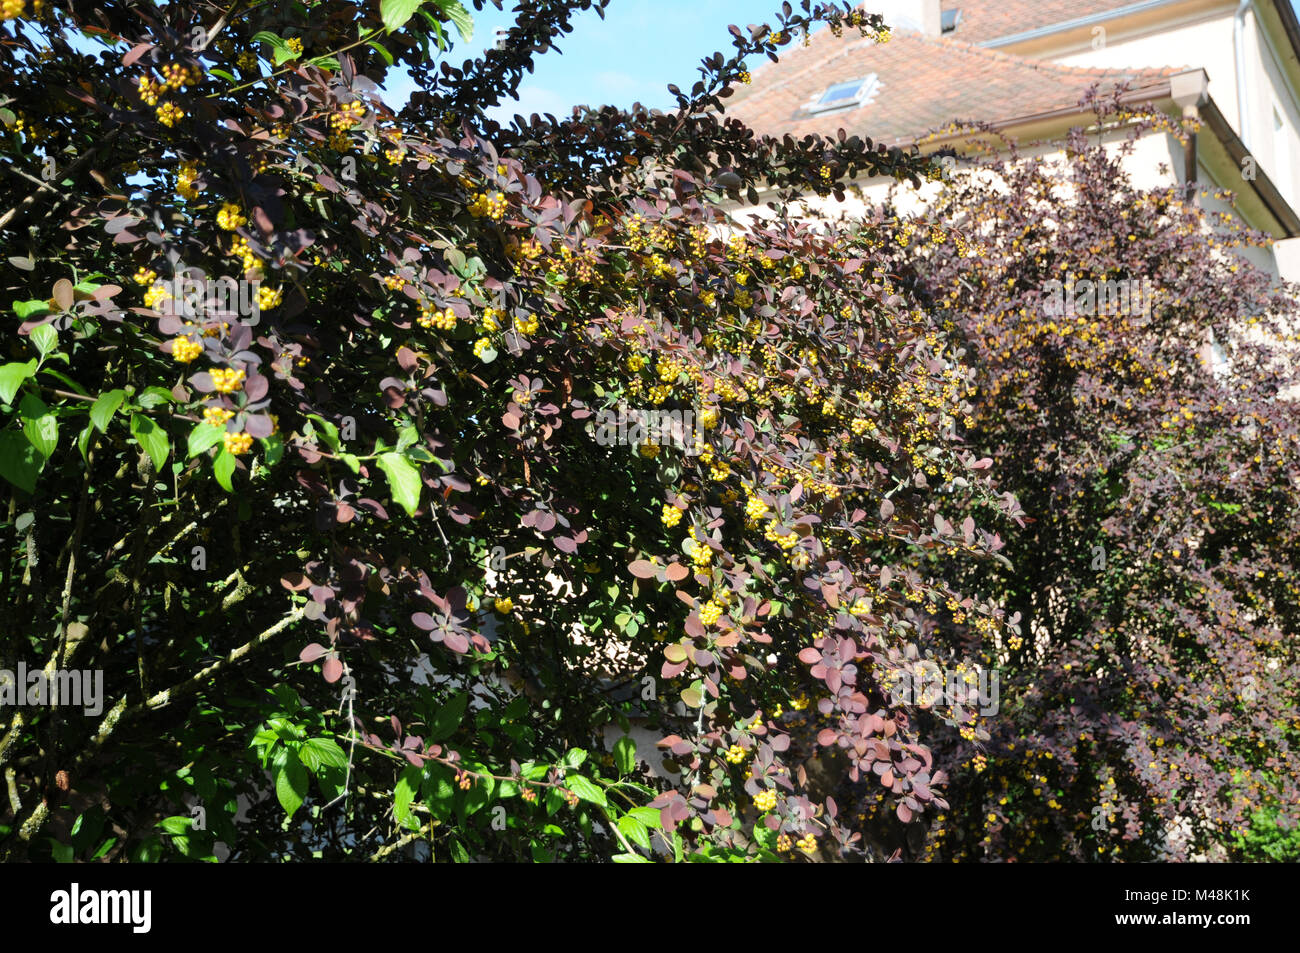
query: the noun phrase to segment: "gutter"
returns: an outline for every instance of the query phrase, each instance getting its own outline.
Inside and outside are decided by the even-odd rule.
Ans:
[[[995,48],[1012,45],[1045,37],[1061,32],[1102,23],[1116,18],[1159,8],[1179,0],[1145,0],[1127,6],[1085,16],[1020,33],[993,39],[978,45],[987,48]]]
[[[1250,183],[1261,201],[1285,232],[1285,238],[1300,237],[1300,217],[1261,168],[1256,164],[1254,181]],[[1199,110],[1202,119],[1222,143],[1239,170],[1244,161],[1251,153],[1218,108],[1211,98]]]
[[[1244,142],[1250,143],[1253,138],[1250,133],[1249,114],[1246,101],[1245,51],[1244,40],[1245,15],[1251,8],[1253,0],[1241,0],[1233,16],[1234,55],[1236,78],[1237,106],[1241,137]]]

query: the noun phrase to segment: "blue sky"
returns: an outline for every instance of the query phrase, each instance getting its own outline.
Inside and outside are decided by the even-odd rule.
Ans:
[[[673,82],[687,90],[698,78],[699,60],[716,51],[731,52],[731,39],[727,25],[767,22],[780,5],[780,0],[612,0],[604,21],[591,11],[575,16],[573,33],[557,44],[562,54],[551,52],[538,57],[536,72],[525,76],[518,101],[490,112],[497,119],[507,118],[515,113],[548,112],[565,116],[574,104],[610,104],[627,106],[637,100],[650,107],[669,108],[673,101],[665,86]],[[477,14],[472,42],[455,45],[447,57],[457,65],[493,43],[495,30],[512,25],[515,0],[506,0],[503,13],[489,7]],[[410,81],[404,77],[390,82],[389,103],[400,107],[411,91]],[[1291,0],[1293,7],[1300,9],[1300,0]]]
[[[535,73],[526,75],[521,85],[519,100],[491,113],[495,116],[548,111],[562,116],[576,103],[628,105],[637,100],[650,107],[667,108],[674,102],[665,87],[674,82],[686,89],[697,80],[700,61],[718,50],[728,54],[732,48],[728,25],[766,22],[780,6],[780,0],[613,0],[603,21],[591,10],[574,17],[574,31],[556,44],[559,49],[537,57]],[[475,15],[474,39],[468,44],[459,43],[445,56],[456,65],[493,43],[496,29],[512,25],[514,0],[507,0],[504,13],[489,7]],[[411,89],[408,79],[389,83],[391,105],[401,105]]]

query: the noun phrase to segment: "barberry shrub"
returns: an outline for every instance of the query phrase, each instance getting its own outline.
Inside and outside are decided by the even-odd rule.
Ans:
[[[0,475],[5,482],[0,668],[102,673],[102,711],[31,695],[0,713],[0,766],[8,779],[0,846],[7,858],[108,859],[716,859],[886,856],[948,806],[948,777],[900,684],[922,666],[973,669],[972,648],[1017,630],[996,599],[972,599],[944,581],[951,564],[996,560],[1017,505],[990,485],[991,463],[957,438],[973,379],[952,336],[893,275],[880,243],[860,231],[812,230],[781,211],[808,188],[836,193],[859,174],[920,182],[921,160],[855,137],[770,140],[726,116],[725,103],[749,56],[770,55],[820,21],[878,35],[882,22],[835,5],[785,4],[773,27],[733,28],[733,52],[703,59],[699,79],[669,112],[605,107],[498,124],[484,117],[593,0],[519,0],[517,25],[485,56],[456,68],[436,52],[473,29],[472,13],[453,0],[237,4],[31,1],[7,6],[0,60],[2,282],[12,306],[0,376]],[[692,412],[689,440],[599,439],[598,425],[619,408]],[[728,221],[722,205],[767,188],[776,215],[762,229]],[[400,116],[376,96],[377,84],[409,67],[421,87]],[[972,706],[945,708],[943,722],[974,742],[990,736]]]
[[[963,807],[930,831],[923,855],[946,860],[1141,860],[1236,856],[1281,859],[1297,816],[1297,636],[1300,632],[1300,486],[1296,290],[1244,256],[1269,240],[1236,224],[1229,194],[1178,185],[1141,189],[1130,181],[1124,160],[1142,136],[1163,134],[1185,139],[1186,129],[1157,113],[1118,114],[1115,103],[1090,97],[1097,125],[1072,131],[1061,154],[1040,159],[1003,142],[996,158],[971,158],[967,174],[952,175],[924,216],[902,221],[885,209],[898,268],[925,306],[957,327],[975,378],[972,419],[963,436],[973,452],[999,459],[999,479],[1024,507],[1026,527],[1008,537],[1004,563],[946,562],[944,579],[1020,613],[1022,633],[983,643],[983,661],[1000,671],[1001,707],[987,741],[973,744],[951,733],[933,749],[953,770],[948,799]],[[960,231],[969,248],[931,241],[931,229]],[[971,129],[969,155],[987,154],[988,130]]]

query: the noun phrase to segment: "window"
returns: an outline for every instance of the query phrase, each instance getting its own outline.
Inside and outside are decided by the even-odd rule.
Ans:
[[[1294,202],[1293,187],[1294,172],[1291,166],[1290,144],[1289,139],[1290,131],[1283,117],[1280,106],[1274,105],[1272,112],[1273,125],[1274,175],[1279,188],[1288,202]]]
[[[942,33],[948,33],[953,32],[961,21],[961,11],[957,9],[942,10],[941,17],[941,29]]]
[[[823,94],[805,107],[808,111],[817,112],[866,104],[872,99],[879,85],[876,74],[872,74],[864,78],[834,84],[827,88]]]

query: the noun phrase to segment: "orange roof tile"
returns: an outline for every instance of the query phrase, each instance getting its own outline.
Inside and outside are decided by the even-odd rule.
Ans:
[[[810,38],[806,47],[789,49],[778,64],[769,63],[754,71],[752,84],[725,101],[727,113],[740,119],[759,132],[776,135],[833,134],[839,129],[888,144],[907,142],[956,121],[974,120],[997,123],[1074,106],[1094,83],[1108,89],[1126,83],[1136,88],[1157,84],[1180,69],[1140,69],[1118,70],[1067,67],[999,52],[944,37],[932,37],[913,32],[897,32],[883,45],[847,32],[839,39],[824,28]],[[814,114],[803,108],[833,84],[861,78],[875,72],[881,86],[872,99],[863,105]]]

